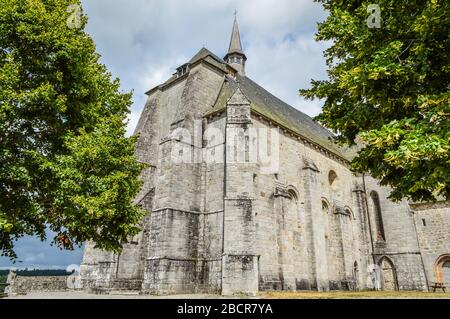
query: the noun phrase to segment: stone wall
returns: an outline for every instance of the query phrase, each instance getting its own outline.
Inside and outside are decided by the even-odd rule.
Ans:
[[[368,254],[369,249],[366,237],[362,197],[354,192],[355,184],[361,180],[352,174],[346,166],[328,157],[317,149],[280,129],[280,162],[278,174],[260,174],[256,169],[254,181],[256,201],[255,205],[258,239],[256,243],[257,253],[261,255],[260,262],[260,289],[317,289],[321,290],[365,288],[365,270],[369,261]],[[253,125],[258,128],[270,129],[272,125],[259,118],[252,118]],[[337,176],[332,184],[329,180],[329,174],[333,170]]]
[[[158,105],[161,121],[157,124],[160,141],[153,151],[159,154],[154,174],[155,186],[152,208],[148,208],[152,213],[149,219],[150,226],[146,254],[144,274],[143,290],[150,293],[190,292],[199,291],[220,291],[220,268],[222,247],[223,193],[223,183],[218,182],[223,178],[223,164],[207,165],[201,161],[204,129],[202,115],[213,103],[223,81],[223,76],[205,65],[200,64],[190,70],[189,75],[170,88],[161,92],[158,98]],[[174,151],[187,162],[174,163],[173,158]],[[178,133],[182,128],[188,135]],[[221,144],[211,146],[220,148]]]
[[[413,217],[407,201],[393,202],[387,198],[391,190],[386,187],[381,187],[375,179],[365,176],[365,183],[372,235],[374,250],[375,261],[378,265],[380,261],[384,257],[388,258],[393,264],[397,281],[397,287],[402,290],[427,290],[427,283],[421,258],[418,239]],[[378,234],[376,218],[376,210],[374,202],[370,195],[372,191],[377,193],[379,197],[385,240],[381,239]]]
[[[411,205],[414,212],[414,216],[420,248],[422,255],[428,281],[430,286],[434,282],[444,282],[450,288],[450,273],[444,272],[442,277],[439,273],[441,262],[450,261],[450,210],[447,203],[442,202],[434,204],[419,204]]]
[[[9,286],[6,288],[6,292],[11,295],[18,294],[24,294],[32,292],[59,291],[65,291],[69,290],[68,283],[69,276],[14,276],[14,278],[8,282]]]

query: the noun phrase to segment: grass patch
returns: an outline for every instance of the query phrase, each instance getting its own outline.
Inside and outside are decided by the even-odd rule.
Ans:
[[[414,299],[441,298],[450,299],[450,293],[436,292],[437,293],[414,291],[360,291],[356,292],[342,291],[325,292],[309,291],[287,292],[274,291],[272,292],[262,292],[258,295],[263,298],[274,299]]]

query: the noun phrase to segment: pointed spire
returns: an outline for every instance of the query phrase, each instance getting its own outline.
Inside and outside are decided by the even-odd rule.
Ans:
[[[228,54],[235,53],[239,53],[243,54],[242,46],[239,29],[237,21],[236,12],[235,14],[232,33],[229,47]]]
[[[241,42],[239,29],[237,21],[237,16],[236,18],[237,10],[235,14],[232,32],[228,52],[225,56],[224,59],[227,63],[237,70],[240,75],[245,76],[245,63],[247,59],[245,54],[242,49],[242,44]]]

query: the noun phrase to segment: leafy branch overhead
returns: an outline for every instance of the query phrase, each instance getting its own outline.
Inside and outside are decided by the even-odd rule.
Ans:
[[[322,112],[316,119],[336,133],[339,142],[354,144],[360,137],[362,149],[351,165],[356,171],[369,172],[372,176],[381,180],[381,184],[392,186],[391,198],[399,200],[405,197],[417,201],[425,201],[450,198],[450,2],[446,0],[423,1],[397,0],[381,0],[376,2],[380,9],[380,28],[373,28],[367,20],[372,12],[367,10],[373,1],[320,1],[329,14],[325,21],[319,24],[316,39],[320,41],[332,41],[331,47],[325,51],[328,68],[328,81],[312,81],[312,88],[299,91],[304,97],[325,99],[325,103]]]
[[[37,236],[44,240],[46,227],[52,229],[57,235],[52,241],[62,248],[70,249],[89,240],[94,241],[99,248],[118,251],[126,240],[140,230],[136,226],[143,216],[143,211],[131,202],[142,187],[138,177],[144,167],[136,161],[134,151],[137,137],[125,138],[125,121],[131,105],[131,93],[121,93],[118,79],[114,81],[104,65],[100,64],[93,41],[83,30],[87,21],[83,16],[77,29],[69,24],[72,12],[66,9],[71,5],[79,5],[78,1],[60,0],[3,0],[0,9],[0,249],[3,255],[15,258],[14,241],[25,235]]]

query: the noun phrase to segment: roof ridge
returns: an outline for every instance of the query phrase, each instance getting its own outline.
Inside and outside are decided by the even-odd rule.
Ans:
[[[333,135],[334,134],[313,119],[312,117],[298,109],[294,107],[264,88],[250,78],[246,76],[242,76],[244,77],[254,85],[265,91],[268,94],[286,106],[290,108],[289,109],[298,113],[310,120],[313,124],[319,127],[327,132],[331,135]]]

